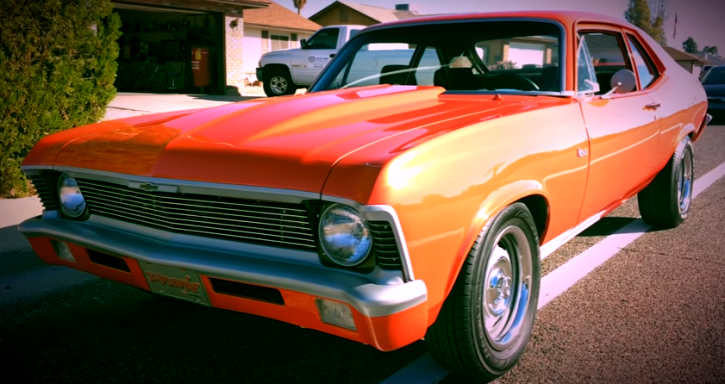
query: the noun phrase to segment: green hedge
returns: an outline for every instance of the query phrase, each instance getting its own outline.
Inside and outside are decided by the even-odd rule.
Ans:
[[[104,115],[107,106],[117,93],[114,86],[119,48],[116,41],[120,36],[120,17],[112,12],[111,0],[0,0],[0,196],[22,196],[28,193],[27,183],[19,167],[24,157],[36,142],[44,136],[70,128],[99,121]]]

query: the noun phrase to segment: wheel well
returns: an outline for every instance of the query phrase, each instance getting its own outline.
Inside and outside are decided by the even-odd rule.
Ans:
[[[289,69],[286,65],[282,64],[269,64],[264,67],[264,70],[268,71],[273,70],[275,70],[282,71],[289,75],[290,73]]]
[[[518,200],[524,204],[525,204],[531,213],[538,233],[539,241],[544,237],[548,225],[549,213],[549,206],[546,198],[540,195],[531,195]]]

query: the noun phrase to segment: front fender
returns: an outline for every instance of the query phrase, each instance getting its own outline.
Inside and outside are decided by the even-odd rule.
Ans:
[[[541,183],[534,180],[519,180],[503,186],[491,192],[479,205],[479,209],[473,217],[451,265],[451,271],[447,274],[448,279],[445,285],[444,297],[447,297],[453,287],[464,262],[476,239],[498,213],[506,207],[527,197],[534,196],[539,196],[543,198],[546,203],[548,209],[548,200],[547,195]]]

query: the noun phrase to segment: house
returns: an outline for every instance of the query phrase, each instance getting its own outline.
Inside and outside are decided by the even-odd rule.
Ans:
[[[244,12],[244,25],[242,75],[247,84],[256,80],[256,68],[262,55],[267,52],[279,50],[299,48],[301,39],[307,39],[322,26],[301,16],[287,8],[272,1],[268,8],[251,9]]]
[[[702,68],[705,63],[703,60],[696,56],[668,46],[662,46],[665,50],[677,63],[697,77],[701,74]]]
[[[336,25],[362,25],[369,26],[375,24],[406,19],[423,16],[426,15],[420,14],[416,6],[409,4],[397,4],[394,9],[385,8],[360,4],[346,1],[336,1],[313,15],[308,19],[323,26]]]
[[[699,77],[702,79],[709,69],[714,66],[725,65],[725,59],[719,56],[708,53],[698,53],[693,55],[695,55],[701,59],[704,63],[702,70]]]
[[[175,92],[223,94],[229,92],[234,93],[243,86],[264,52],[298,47],[300,39],[308,37],[321,26],[270,0],[111,0],[114,13],[120,15],[122,36],[118,41],[120,47],[119,66],[125,70],[120,72],[117,80],[124,74],[130,78],[138,77],[144,67],[152,71],[157,65],[168,73],[168,85],[173,87]],[[147,91],[148,87],[138,89],[118,89],[122,91]],[[146,56],[154,59],[147,64]],[[117,81],[118,86],[124,82]]]

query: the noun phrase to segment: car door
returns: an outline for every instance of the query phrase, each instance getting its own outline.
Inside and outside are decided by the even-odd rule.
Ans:
[[[294,81],[298,84],[307,85],[311,84],[317,76],[331,60],[337,52],[338,42],[340,38],[340,28],[334,27],[321,29],[308,39],[302,48],[301,53],[295,56],[292,63],[296,74]]]
[[[622,70],[636,72],[626,40],[620,29],[587,25],[580,25],[578,30],[577,87],[583,115],[590,139],[589,149],[590,165],[586,194],[579,221],[585,220],[627,197],[647,180],[654,171],[660,133],[660,124],[654,99],[638,84],[631,92],[606,94],[611,90],[610,81],[615,72]]]
[[[688,88],[679,82],[666,79],[662,76],[664,66],[654,60],[655,56],[647,42],[632,31],[625,30],[625,34],[639,78],[640,87],[652,97],[661,125],[661,129],[658,152],[654,159],[655,163],[654,173],[659,171],[671,157],[674,149],[679,141],[678,138],[683,128],[682,119],[683,113],[693,113],[693,108],[686,112],[682,111],[681,98],[672,96],[681,96],[682,90]]]

